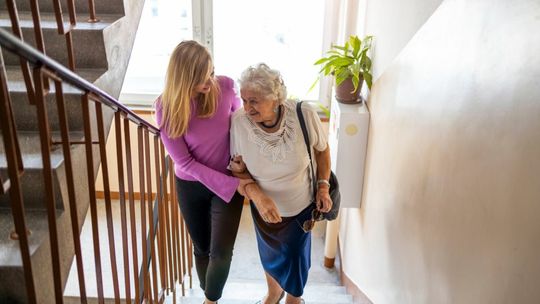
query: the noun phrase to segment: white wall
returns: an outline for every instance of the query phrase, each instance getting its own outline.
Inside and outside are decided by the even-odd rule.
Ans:
[[[540,299],[540,162],[540,80],[540,3],[536,0],[445,0],[417,33],[417,28],[428,18],[425,1],[405,1],[375,0],[368,3],[366,31],[376,35],[377,45],[373,54],[379,78],[374,84],[369,101],[371,119],[362,208],[343,210],[340,231],[344,271],[374,303],[438,303],[538,303]],[[403,50],[398,47],[416,33]],[[426,1],[433,7],[437,6],[434,1]]]
[[[374,35],[372,54],[373,62],[373,72],[374,80],[378,78],[410,40],[417,31],[426,21],[440,4],[442,0],[359,0],[360,4],[358,31],[359,35]]]

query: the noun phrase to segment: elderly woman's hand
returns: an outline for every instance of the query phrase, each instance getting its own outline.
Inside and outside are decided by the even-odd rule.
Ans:
[[[270,223],[278,223],[282,221],[282,219],[275,203],[269,196],[265,195],[261,195],[256,199],[252,199],[261,217],[265,222]]]
[[[255,183],[255,182],[253,179],[249,178],[241,178],[239,181],[239,186],[238,184],[237,190],[239,193],[241,195],[245,197],[246,195],[246,191],[245,187],[250,184]]]
[[[325,213],[330,211],[333,203],[329,194],[329,187],[326,185],[319,185],[316,197],[316,201],[317,209],[321,212]]]

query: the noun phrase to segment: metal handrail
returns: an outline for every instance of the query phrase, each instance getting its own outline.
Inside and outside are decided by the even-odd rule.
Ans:
[[[51,58],[44,55],[23,42],[4,29],[0,29],[0,44],[5,48],[27,60],[31,64],[37,66],[42,65],[55,73],[66,82],[81,90],[86,91],[93,95],[93,99],[97,99],[101,102],[117,111],[123,112],[128,119],[139,125],[146,127],[153,134],[159,135],[160,131],[154,126],[120,103],[112,96],[81,77]]]

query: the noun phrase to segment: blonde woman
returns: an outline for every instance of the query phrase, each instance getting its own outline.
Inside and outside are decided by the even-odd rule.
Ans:
[[[161,131],[161,138],[166,149],[175,163],[176,184],[180,207],[194,245],[195,264],[201,287],[204,291],[206,298],[204,303],[216,303],[221,296],[228,275],[243,204],[243,199],[239,192],[243,192],[244,185],[253,180],[234,178],[227,169],[230,157],[229,140],[230,116],[241,104],[235,92],[233,79],[222,76],[214,76],[213,62],[210,54],[205,47],[194,41],[183,41],[176,47],[171,56],[167,71],[165,87],[162,95],[155,102],[157,122]]]

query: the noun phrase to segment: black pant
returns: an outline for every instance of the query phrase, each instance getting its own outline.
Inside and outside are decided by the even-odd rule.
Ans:
[[[239,225],[243,204],[243,197],[236,192],[229,204],[225,202],[200,182],[183,180],[176,177],[176,184],[180,208],[194,245],[195,264],[201,287],[205,292],[206,298],[212,301],[216,301],[220,298],[229,273],[233,249]]]

